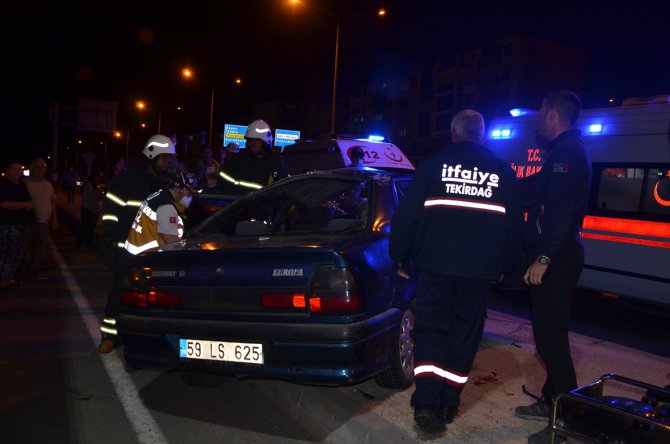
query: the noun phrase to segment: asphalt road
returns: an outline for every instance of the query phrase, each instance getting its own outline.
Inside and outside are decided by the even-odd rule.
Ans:
[[[575,289],[571,306],[571,317],[570,330],[577,333],[604,340],[668,358],[670,358],[670,337],[667,326],[670,321],[670,308],[628,299],[614,299],[591,291]],[[530,320],[528,301],[520,297],[504,297],[494,292],[489,303],[490,308]]]
[[[228,442],[261,443],[265,442],[292,443],[315,442],[302,426],[272,404],[248,381],[231,379],[214,389],[199,389],[184,384],[176,372],[138,370],[127,373],[120,354],[98,355],[98,328],[111,276],[101,251],[74,251],[75,238],[66,225],[62,224],[54,234],[51,252],[44,263],[48,280],[30,282],[0,293],[0,442],[13,444],[46,442],[57,443],[170,443],[193,442],[201,443]]]
[[[176,443],[187,442],[208,443],[421,442],[414,428],[408,399],[412,390],[396,391],[380,389],[371,381],[343,388],[303,387],[275,381],[229,379],[214,389],[200,389],[185,385],[176,372],[145,370],[126,371],[120,353],[97,354],[98,327],[111,277],[102,244],[94,251],[74,251],[74,234],[64,223],[53,236],[54,246],[45,263],[50,280],[30,282],[0,294],[0,443]],[[511,406],[530,401],[519,391],[523,378],[538,377],[525,302],[507,300],[493,294],[485,338],[473,368],[472,381],[464,392],[462,415],[450,428],[446,437],[432,441],[441,443],[488,442],[520,443],[542,424],[514,419]],[[650,383],[667,384],[666,363],[670,353],[666,312],[628,305],[623,301],[603,300],[591,294],[575,294],[572,328],[580,371],[585,381],[611,370],[650,379]],[[588,353],[600,353],[603,347],[611,349],[608,362]],[[542,380],[526,380],[527,384],[538,386]],[[618,356],[622,365],[614,365]]]

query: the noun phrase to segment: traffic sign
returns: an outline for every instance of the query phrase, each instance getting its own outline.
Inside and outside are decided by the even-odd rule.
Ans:
[[[294,144],[300,137],[300,131],[280,129],[276,129],[275,134],[275,138],[274,145],[282,147],[282,152],[286,146]]]
[[[230,142],[234,142],[238,144],[241,149],[246,147],[246,141],[244,137],[247,127],[246,125],[225,124],[224,129],[224,138],[223,143],[226,147]]]

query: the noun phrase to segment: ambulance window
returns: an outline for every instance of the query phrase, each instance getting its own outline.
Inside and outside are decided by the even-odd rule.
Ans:
[[[396,182],[395,180],[395,185],[398,202],[403,198],[409,186],[411,181],[409,180],[397,180]]]
[[[670,173],[668,169],[660,169],[654,168],[648,170],[648,175],[647,184],[644,197],[644,204],[643,211],[647,213],[660,214],[670,216]]]
[[[638,211],[644,176],[644,170],[640,168],[606,168],[601,172],[598,196],[598,208],[602,210],[625,211]]]

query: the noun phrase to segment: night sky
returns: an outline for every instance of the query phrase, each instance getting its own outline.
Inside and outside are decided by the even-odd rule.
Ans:
[[[50,105],[57,100],[64,108],[76,106],[78,98],[118,101],[120,128],[137,118],[133,105],[139,97],[148,103],[153,114],[160,108],[167,126],[171,124],[171,110],[178,105],[202,128],[208,128],[211,86],[215,86],[218,117],[243,115],[255,104],[276,99],[319,101],[330,104],[336,19],[324,11],[347,17],[341,19],[339,96],[343,98],[348,89],[396,73],[403,73],[431,62],[452,49],[471,49],[514,32],[580,47],[592,52],[585,88],[592,106],[603,105],[607,99],[670,93],[670,1],[606,2],[460,2],[428,1],[302,0],[314,7],[288,7],[285,0],[246,0],[238,1],[124,2],[25,2],[12,12],[3,12],[6,24],[1,31],[4,49],[5,93],[11,98],[4,110],[6,141],[2,149],[2,159],[17,158],[26,162],[33,156],[51,153]],[[180,69],[189,65],[197,77],[188,83],[180,75]],[[384,19],[377,18],[373,12],[383,5],[389,12]],[[64,110],[63,119],[74,120],[74,113]],[[233,86],[234,77],[243,78],[243,86]],[[64,126],[61,133],[73,132]]]

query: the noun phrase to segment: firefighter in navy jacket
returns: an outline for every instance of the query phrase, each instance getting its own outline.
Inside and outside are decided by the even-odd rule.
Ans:
[[[465,110],[458,113],[451,122],[451,145],[426,158],[419,167],[392,221],[390,244],[390,255],[397,264],[399,276],[407,279],[409,264],[417,271],[416,318],[412,333],[415,343],[415,368],[416,388],[411,400],[415,420],[419,427],[428,432],[442,431],[457,413],[462,389],[466,382],[483,330],[487,301],[492,281],[498,281],[515,266],[519,258],[521,241],[521,213],[519,196],[513,169],[481,144],[485,133],[483,116],[474,110]]]
[[[547,142],[548,151],[537,179],[529,210],[526,234],[526,248],[531,262],[524,276],[525,283],[530,285],[533,329],[537,352],[544,362],[547,372],[547,378],[542,389],[542,398],[537,402],[528,406],[517,407],[515,414],[523,418],[549,421],[552,397],[556,394],[568,392],[578,387],[568,341],[568,323],[570,303],[573,288],[577,282],[583,266],[584,252],[580,234],[583,219],[586,215],[591,174],[591,163],[584,149],[579,130],[573,128],[581,107],[581,100],[571,91],[560,91],[545,95],[540,112],[538,135]],[[528,438],[532,442],[544,442],[550,431],[546,429]]]
[[[138,209],[144,200],[151,194],[157,191],[161,185],[159,176],[170,167],[176,156],[176,151],[171,139],[163,135],[154,135],[146,142],[139,163],[114,178],[110,184],[106,193],[102,217],[103,227],[105,234],[115,246],[113,276],[112,285],[108,294],[104,315],[101,325],[102,339],[98,349],[102,353],[108,353],[112,351],[117,343],[116,317],[120,307],[120,293],[123,276],[129,256],[124,249],[128,234]]]

